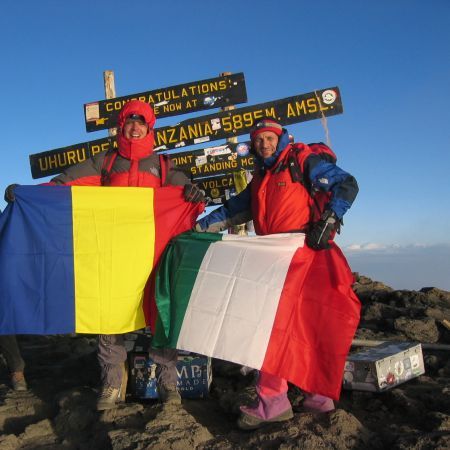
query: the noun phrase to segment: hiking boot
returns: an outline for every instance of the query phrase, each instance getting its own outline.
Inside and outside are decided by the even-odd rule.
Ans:
[[[237,422],[238,427],[242,430],[254,430],[266,425],[277,422],[287,421],[294,417],[293,413],[292,408],[290,408],[275,417],[269,419],[265,419],[251,415],[241,410],[241,415]]]
[[[158,391],[159,397],[161,402],[168,405],[181,405],[181,397],[176,387],[174,386],[166,386],[162,385],[158,387]]]
[[[113,409],[116,407],[116,402],[118,401],[120,393],[120,389],[107,385],[103,385],[101,392],[97,401],[97,405],[96,407],[98,411]]]
[[[11,384],[14,391],[26,391],[27,389],[27,384],[22,371],[18,371],[16,372],[12,372],[11,375]]]
[[[317,413],[324,413],[332,411],[335,409],[334,403],[332,399],[328,397],[317,394],[305,394],[305,399],[300,407],[299,412]]]

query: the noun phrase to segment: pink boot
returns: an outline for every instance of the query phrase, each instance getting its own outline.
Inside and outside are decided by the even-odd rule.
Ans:
[[[237,423],[239,428],[246,430],[253,430],[270,423],[290,420],[293,416],[292,408],[287,396],[288,385],[286,380],[279,378],[275,376],[260,372],[258,381],[256,387],[258,401],[257,405],[253,407],[249,406],[240,406],[241,415]]]
[[[309,393],[305,393],[305,399],[303,402],[301,409],[302,412],[321,413],[329,412],[334,410],[335,408],[333,400],[331,398],[317,394]]]
[[[258,396],[259,400],[256,407],[242,406],[240,407],[241,413],[237,423],[239,428],[245,430],[251,430],[259,428],[264,425],[275,422],[287,421],[293,417],[293,413],[291,405],[286,394],[282,394],[276,397],[266,398]]]

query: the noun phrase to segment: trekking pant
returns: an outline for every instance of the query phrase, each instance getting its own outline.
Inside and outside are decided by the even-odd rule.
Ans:
[[[287,396],[288,384],[286,380],[260,371],[256,387],[258,402],[257,407],[240,407],[241,411],[245,413],[259,418],[265,420],[269,420],[283,413],[292,407]],[[332,399],[315,393],[310,393],[304,392],[305,399],[303,403],[305,411],[318,412],[326,412],[334,409],[334,404]]]
[[[21,356],[17,340],[15,335],[2,335],[0,338],[0,351],[5,358],[8,368],[10,372],[23,372],[25,365],[24,361]]]
[[[122,376],[122,366],[127,359],[127,355],[122,334],[116,334],[114,335],[99,335],[98,348],[98,359],[101,370],[101,376],[102,384],[111,386],[114,388],[120,388]],[[176,369],[177,357],[177,349],[150,349],[149,356],[157,364],[156,374],[157,380],[159,385],[176,387],[177,383],[177,373]]]
[[[240,407],[241,411],[247,414],[266,420],[271,419],[283,413],[292,407],[287,397],[288,385],[286,380],[263,372],[259,372],[258,379],[256,386],[256,390],[258,399],[258,404],[254,407]]]

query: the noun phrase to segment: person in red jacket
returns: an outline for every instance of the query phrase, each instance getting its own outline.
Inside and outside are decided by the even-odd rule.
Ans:
[[[97,154],[88,160],[70,167],[51,180],[49,184],[58,185],[99,186],[128,186],[156,188],[171,185],[184,186],[184,197],[186,201],[197,203],[205,200],[203,192],[193,185],[183,171],[175,167],[167,156],[154,153],[154,125],[156,120],[153,110],[148,103],[132,100],[125,104],[119,115],[118,126],[117,149]],[[122,385],[125,379],[124,371],[127,354],[124,344],[123,335],[99,335],[98,358],[101,369],[102,387],[97,404],[97,410],[104,410],[113,408],[126,387]],[[161,400],[170,403],[182,403],[176,387],[177,381],[176,363],[177,359],[177,351],[172,349],[152,349],[150,355],[157,365],[158,390]],[[5,200],[9,202],[14,201],[14,189],[16,184],[6,187]]]
[[[316,251],[333,251],[331,242],[344,214],[351,206],[358,192],[358,186],[354,177],[344,171],[335,164],[334,153],[324,144],[313,144],[291,143],[287,130],[272,118],[258,120],[250,134],[251,140],[251,148],[256,160],[253,179],[244,191],[228,200],[224,205],[198,221],[195,230],[201,232],[218,232],[253,219],[256,234],[261,235],[284,233],[305,233],[305,244]],[[287,380],[260,371],[256,387],[257,397],[257,404],[253,406],[241,406],[241,415],[237,423],[240,428],[248,430],[257,428],[267,423],[284,421],[293,417],[292,408],[287,396],[288,386]],[[326,412],[334,410],[334,404],[332,399],[316,393],[305,393],[303,411]],[[323,152],[318,152],[314,150],[322,148]]]

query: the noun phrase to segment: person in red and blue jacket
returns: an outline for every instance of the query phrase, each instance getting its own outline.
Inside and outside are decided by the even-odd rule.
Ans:
[[[327,251],[345,213],[351,206],[358,192],[358,186],[354,177],[340,168],[335,163],[335,154],[324,144],[313,144],[291,143],[288,131],[272,118],[266,118],[258,121],[251,131],[251,150],[255,157],[255,168],[253,177],[246,189],[236,196],[231,198],[223,205],[198,221],[195,230],[201,232],[218,232],[253,219],[256,235],[297,232],[305,233],[305,244],[316,251]],[[260,371],[256,387],[258,402],[255,407],[242,406],[238,426],[243,429],[254,429],[268,423],[287,420],[293,417],[292,408],[287,396],[288,387],[287,380]],[[327,412],[334,409],[333,399],[314,393],[306,393],[302,409],[306,411]]]
[[[356,197],[359,189],[355,178],[337,166],[332,155],[324,152],[318,154],[310,146],[303,144],[294,144],[290,142],[288,131],[271,118],[260,120],[251,132],[252,151],[255,155],[255,168],[253,178],[246,189],[236,196],[229,199],[224,205],[198,221],[196,230],[218,232],[253,219],[256,234],[261,235],[286,232],[306,232],[306,243],[313,249],[327,248],[331,236]],[[292,173],[289,169],[290,157],[293,153],[303,177],[303,182],[297,182],[292,179]],[[315,192],[328,192],[328,202],[317,209]]]

